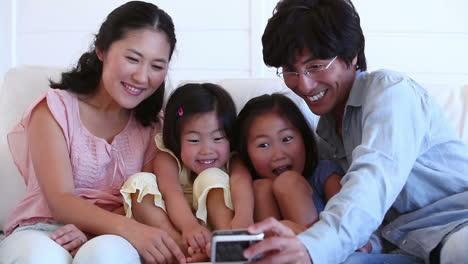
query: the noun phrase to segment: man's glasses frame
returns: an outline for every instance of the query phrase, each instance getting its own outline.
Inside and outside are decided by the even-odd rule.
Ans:
[[[330,60],[327,64],[316,64],[302,72],[298,72],[280,71],[277,67],[276,75],[285,81],[285,83],[298,80],[299,75],[303,74],[305,76],[310,78],[314,73],[322,72],[328,70],[331,66],[338,56],[336,56]]]

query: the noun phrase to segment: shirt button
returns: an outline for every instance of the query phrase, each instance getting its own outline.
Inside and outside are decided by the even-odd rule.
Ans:
[[[385,233],[386,235],[390,235],[391,231],[386,231]]]
[[[402,243],[404,246],[407,242],[407,240],[403,240]]]

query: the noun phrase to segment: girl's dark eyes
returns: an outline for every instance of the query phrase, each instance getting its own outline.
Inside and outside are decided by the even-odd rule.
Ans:
[[[160,70],[164,69],[164,68],[158,65],[152,65],[152,68],[156,70]]]
[[[264,143],[257,145],[258,148],[267,148],[269,145],[270,144]]]
[[[138,59],[134,58],[135,57],[126,56],[126,58],[130,61],[134,62],[138,62]]]
[[[187,141],[191,143],[197,143],[200,141],[197,139],[188,139]]]
[[[216,141],[220,141],[226,138],[223,136],[220,137],[217,137],[213,139]]]
[[[294,138],[291,136],[288,136],[284,137],[282,141],[284,142],[288,142],[292,140]]]

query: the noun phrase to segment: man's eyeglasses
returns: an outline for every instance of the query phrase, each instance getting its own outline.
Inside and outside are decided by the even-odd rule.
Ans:
[[[309,77],[309,78],[315,74],[321,72],[325,71],[331,67],[332,63],[337,59],[336,55],[334,58],[330,60],[327,64],[316,64],[307,69],[302,72],[297,72],[279,71],[279,69],[277,69],[276,75],[282,79],[283,79],[285,83],[288,87],[296,85],[299,78],[299,75],[304,74],[304,76]]]

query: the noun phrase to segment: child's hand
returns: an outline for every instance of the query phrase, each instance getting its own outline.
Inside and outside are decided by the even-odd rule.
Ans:
[[[73,224],[68,224],[59,228],[51,235],[51,239],[60,245],[65,249],[70,252],[71,255],[74,256],[78,250],[87,240],[86,235]]]
[[[194,253],[204,253],[206,245],[210,242],[211,238],[211,232],[206,228],[199,224],[197,224],[194,226],[189,227],[184,230],[182,230],[182,234],[184,243],[185,244],[192,249]]]
[[[188,251],[189,257],[187,257],[187,261],[188,263],[197,262],[205,262],[209,261],[210,257],[210,248],[211,243],[208,243],[205,248],[205,252],[203,253],[195,253],[190,246],[188,249]]]

